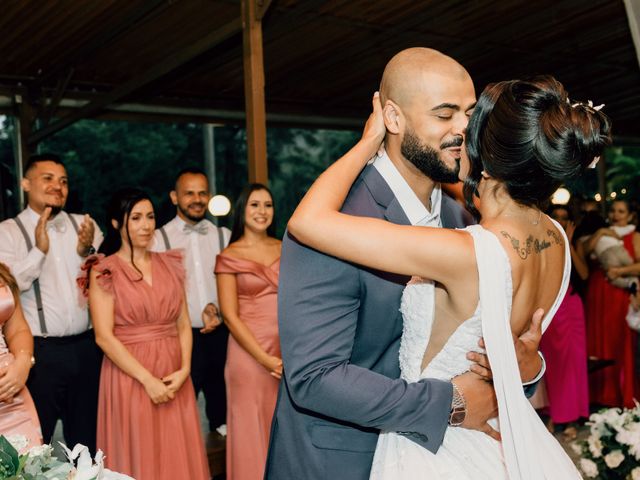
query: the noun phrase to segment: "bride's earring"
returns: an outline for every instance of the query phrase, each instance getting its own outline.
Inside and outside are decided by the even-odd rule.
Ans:
[[[484,170],[481,171],[481,176],[485,179],[486,179],[490,178],[489,174]]]

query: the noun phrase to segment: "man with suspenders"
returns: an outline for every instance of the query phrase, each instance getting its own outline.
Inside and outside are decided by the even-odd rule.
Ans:
[[[81,442],[95,452],[97,403],[101,353],[95,343],[87,308],[81,300],[75,283],[84,258],[95,251],[104,237],[95,223],[88,215],[69,214],[62,210],[68,197],[68,180],[64,164],[55,154],[33,155],[25,168],[22,185],[28,196],[28,206],[17,217],[0,222],[0,261],[8,265],[19,285],[23,310],[34,337],[33,365],[27,384],[35,403],[42,429],[44,441],[49,444],[58,419],[62,419],[65,442],[71,446]]]
[[[226,396],[224,378],[224,370],[228,332],[218,313],[216,284],[213,270],[215,265],[216,257],[226,246],[230,237],[230,231],[226,228],[219,228],[205,218],[206,211],[210,195],[208,180],[204,172],[196,168],[188,168],[181,171],[176,178],[175,188],[170,193],[171,202],[177,207],[177,216],[155,232],[153,250],[158,251],[173,249],[183,249],[185,256],[185,266],[187,277],[185,286],[188,308],[192,324],[193,344],[191,375],[196,395],[202,390],[206,400],[206,413],[210,431],[214,432],[217,427],[226,423]]]

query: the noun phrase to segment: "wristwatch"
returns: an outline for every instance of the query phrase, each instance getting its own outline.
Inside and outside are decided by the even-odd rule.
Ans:
[[[448,424],[455,427],[462,425],[466,417],[466,403],[464,398],[462,394],[459,390],[457,386],[452,381],[453,390],[453,394],[449,419]]]

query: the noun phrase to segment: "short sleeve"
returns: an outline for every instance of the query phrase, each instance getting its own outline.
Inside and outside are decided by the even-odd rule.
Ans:
[[[94,268],[97,272],[96,279],[100,287],[108,293],[113,294],[112,271],[109,265],[109,259],[103,254],[95,254],[89,256],[82,265],[80,275],[76,278],[77,285],[84,299],[88,297],[89,283],[90,274]]]
[[[214,273],[228,273],[235,274],[239,273],[238,261],[234,258],[224,255],[220,254],[216,256],[216,263],[214,269]]]

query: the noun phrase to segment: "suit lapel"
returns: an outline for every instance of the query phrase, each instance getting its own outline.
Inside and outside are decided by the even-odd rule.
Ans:
[[[410,224],[409,220],[389,186],[377,170],[373,165],[368,165],[362,173],[362,178],[373,198],[384,210],[384,215],[385,219],[393,223],[406,225]]]

